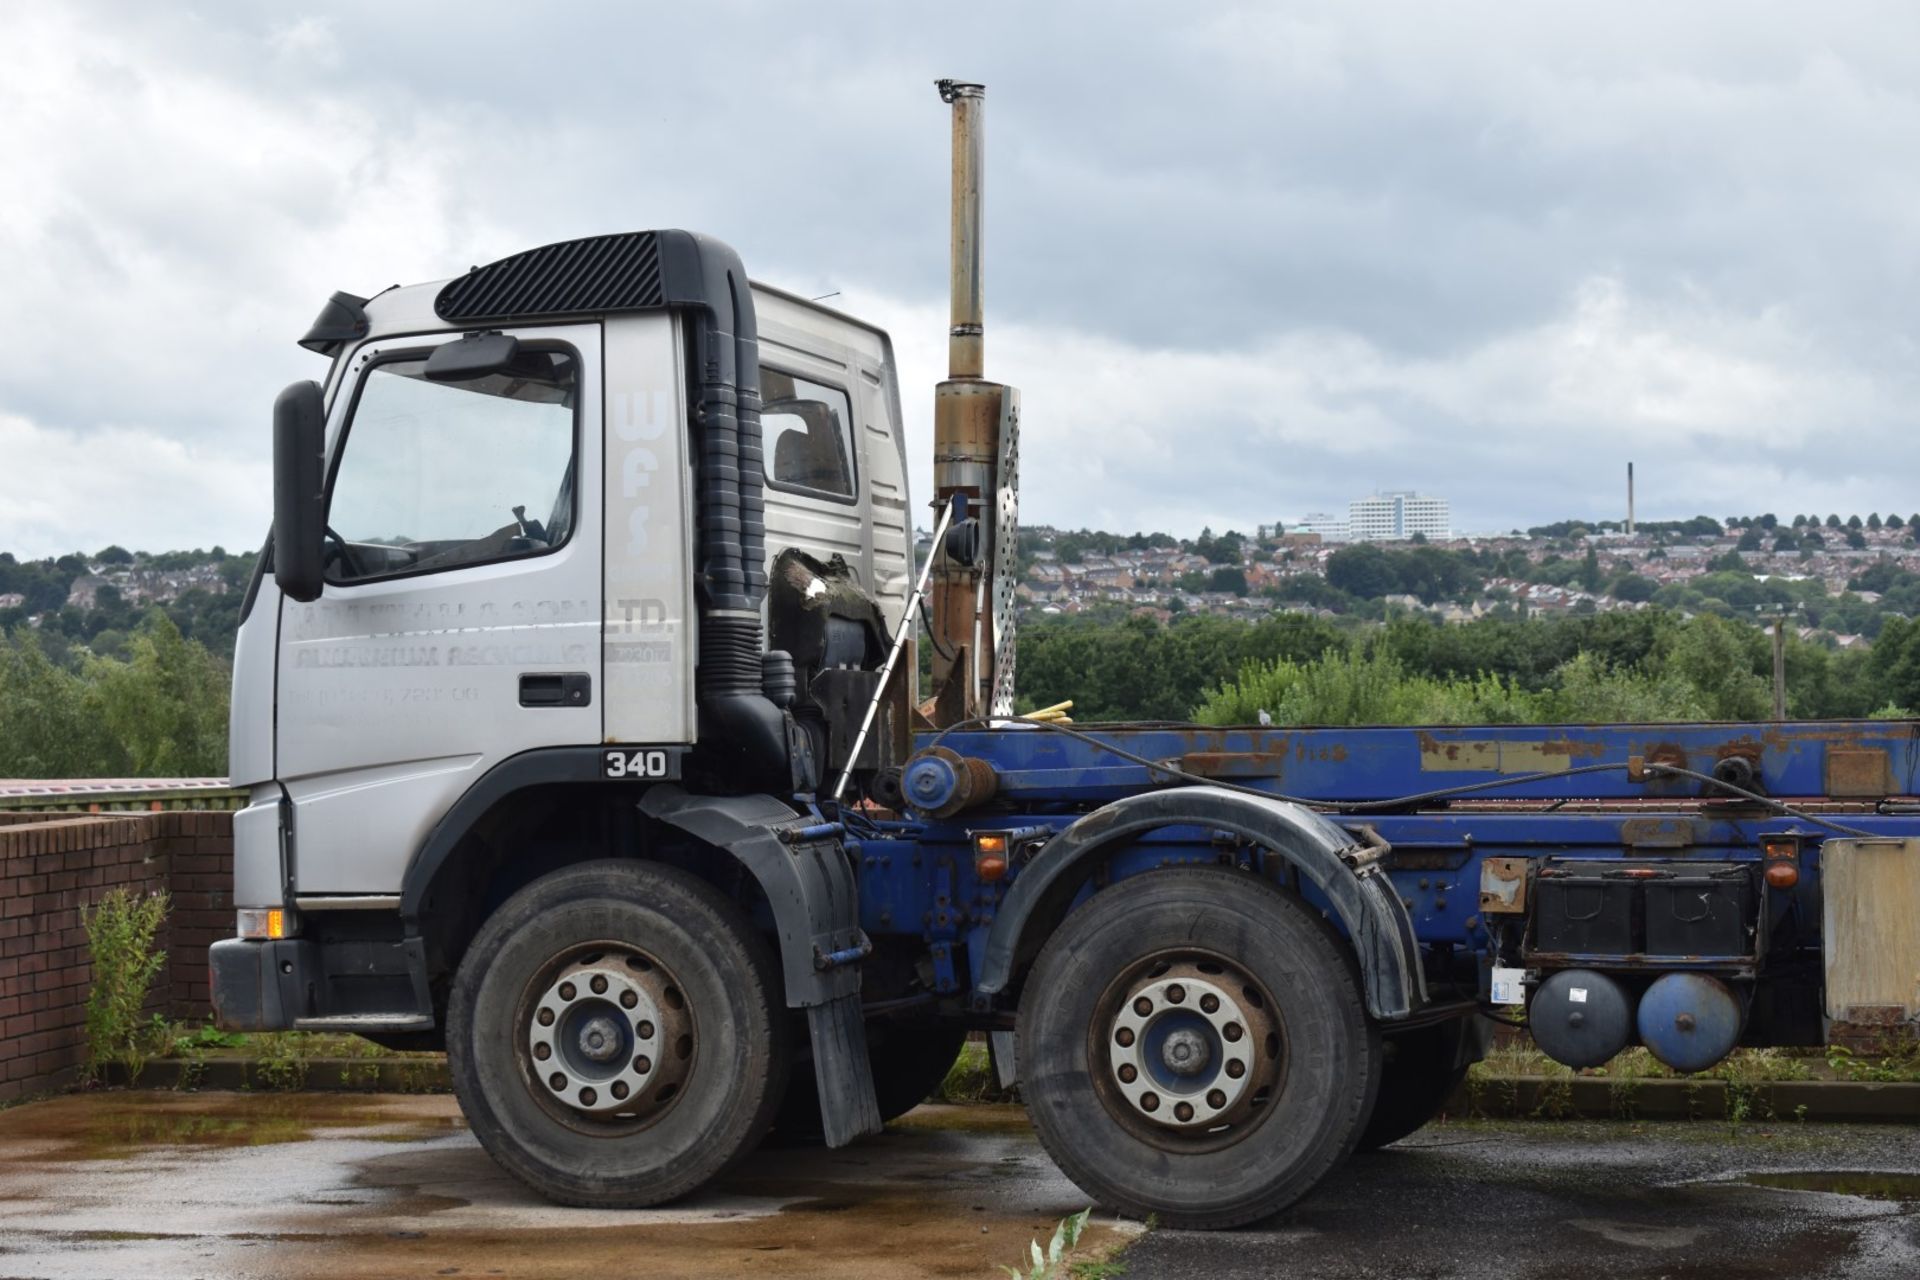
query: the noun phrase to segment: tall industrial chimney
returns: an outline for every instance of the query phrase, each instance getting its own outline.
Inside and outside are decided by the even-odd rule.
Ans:
[[[1627,505],[1626,534],[1630,537],[1634,534],[1635,528],[1634,495],[1634,465],[1630,460],[1627,466]]]
[[[934,490],[937,503],[950,503],[960,494],[966,506],[944,546],[936,546],[930,629],[933,642],[932,694],[919,710],[936,727],[985,715],[1012,714],[1014,641],[1012,595],[1016,562],[1018,390],[985,380],[981,249],[985,86],[944,79],[936,82],[943,101],[952,105],[951,302],[948,378],[935,388]]]

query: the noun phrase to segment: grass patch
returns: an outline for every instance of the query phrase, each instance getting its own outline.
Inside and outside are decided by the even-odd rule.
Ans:
[[[931,1101],[954,1104],[974,1104],[1014,1101],[1014,1094],[1000,1087],[985,1039],[968,1038],[955,1062],[931,1097]]]
[[[1570,1078],[1577,1075],[1621,1082],[1615,1093],[1631,1097],[1633,1082],[1663,1079],[1720,1080],[1744,1089],[1762,1083],[1829,1080],[1891,1082],[1920,1082],[1920,1042],[1907,1041],[1877,1055],[1856,1055],[1843,1048],[1741,1048],[1708,1071],[1687,1076],[1663,1065],[1644,1048],[1630,1048],[1603,1066],[1576,1071],[1556,1062],[1528,1042],[1494,1046],[1486,1059],[1470,1068],[1469,1079],[1484,1083],[1517,1077]]]

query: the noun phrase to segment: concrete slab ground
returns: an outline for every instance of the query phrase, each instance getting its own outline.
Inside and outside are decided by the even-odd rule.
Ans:
[[[830,1277],[995,1276],[1087,1200],[1046,1161],[1017,1107],[921,1107],[878,1139],[842,1151],[766,1149],[709,1195],[664,1209],[623,1214],[566,1209],[543,1203],[494,1168],[445,1096],[94,1093],[0,1111],[0,1276],[57,1278],[294,1277]],[[1920,1276],[1920,1129],[1855,1124],[1449,1122],[1343,1166],[1310,1200],[1270,1222],[1224,1235],[1152,1231],[1098,1216],[1087,1238],[1093,1256],[1122,1244],[1126,1280],[1178,1277],[1422,1278],[1742,1280],[1765,1276],[1874,1280]]]

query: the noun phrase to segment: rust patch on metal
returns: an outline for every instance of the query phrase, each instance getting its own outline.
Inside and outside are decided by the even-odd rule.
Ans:
[[[1683,747],[1673,742],[1651,744],[1642,754],[1645,763],[1663,765],[1679,768],[1689,768],[1687,754]]]
[[[1827,795],[1839,798],[1878,798],[1892,793],[1891,767],[1887,752],[1883,749],[1830,747],[1825,754],[1825,778]]]
[[[1180,758],[1179,767],[1184,771],[1208,778],[1278,778],[1282,776],[1287,753],[1283,751],[1257,751],[1241,752],[1219,751],[1191,751]]]
[[[1491,857],[1482,861],[1479,900],[1481,911],[1486,914],[1523,914],[1527,906],[1527,878],[1530,863],[1528,859],[1515,857]]]
[[[1566,738],[1532,741],[1508,740],[1499,738],[1442,740],[1423,730],[1417,736],[1423,772],[1481,772],[1505,774],[1553,773],[1568,770],[1574,763],[1602,756],[1606,750],[1603,744]]]
[[[1671,818],[1635,818],[1622,821],[1620,828],[1623,843],[1632,848],[1684,848],[1694,844],[1693,826],[1691,820]]]

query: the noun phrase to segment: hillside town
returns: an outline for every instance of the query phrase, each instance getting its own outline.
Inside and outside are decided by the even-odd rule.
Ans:
[[[1883,617],[1907,615],[1920,600],[1887,593],[1920,575],[1920,549],[1905,518],[1870,516],[1700,518],[1637,527],[1573,522],[1505,534],[1380,536],[1340,542],[1321,530],[1277,525],[1184,541],[1157,535],[1124,537],[1035,526],[1022,531],[1022,580],[1016,592],[1024,610],[1044,616],[1120,611],[1166,619],[1195,612],[1254,618],[1277,612],[1378,617],[1401,611],[1456,624],[1488,616],[1554,616],[1666,607],[1688,612],[1704,610],[1764,621],[1783,616],[1801,636],[1845,649],[1867,645]],[[1429,570],[1420,586],[1395,590],[1391,575],[1358,571],[1398,563],[1403,574],[1417,562]]]

